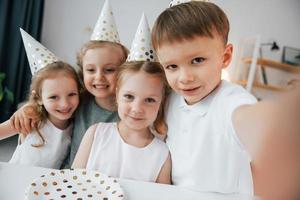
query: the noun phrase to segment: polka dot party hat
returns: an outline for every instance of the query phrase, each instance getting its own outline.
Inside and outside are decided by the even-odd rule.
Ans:
[[[172,7],[179,4],[188,2],[193,1],[198,1],[207,2],[211,2],[208,0],[171,0],[170,4],[168,5],[171,7]]]
[[[32,37],[25,31],[21,28],[20,29],[27,56],[29,62],[32,75],[33,75],[38,71],[47,65],[59,60],[56,56],[41,44]]]
[[[114,18],[112,10],[108,0],[106,0],[103,7],[100,15],[96,24],[93,32],[91,36],[90,40],[100,40],[105,41],[121,43],[119,37]]]
[[[131,47],[130,52],[128,56],[127,61],[157,61],[157,57],[153,48],[151,38],[151,34],[148,22],[146,17],[144,13],[143,14],[141,19],[137,30],[133,41]]]

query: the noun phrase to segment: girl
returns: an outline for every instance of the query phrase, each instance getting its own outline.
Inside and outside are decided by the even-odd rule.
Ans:
[[[75,125],[73,129],[72,144],[71,143],[70,158],[67,167],[69,167],[73,161],[83,136],[87,129],[92,125],[99,122],[113,122],[117,120],[117,116],[115,100],[115,90],[118,67],[125,62],[128,52],[128,50],[122,45],[118,43],[106,41],[89,41],[82,48],[77,57],[77,63],[79,67],[79,74],[83,81],[86,91],[83,95],[82,101],[83,102],[75,114]]]
[[[14,163],[51,168],[58,168],[60,167],[69,147],[71,140],[71,135],[72,125],[71,118],[79,103],[80,82],[75,70],[69,64],[59,61],[52,63],[41,69],[33,76],[30,91],[31,91],[28,104],[31,107],[25,107],[24,112],[41,122],[34,127],[34,132],[24,137],[19,137],[19,143],[9,163]],[[10,131],[2,134],[12,134],[12,129],[9,129],[9,123],[7,122],[0,125],[0,129]]]
[[[88,127],[97,122],[111,122],[117,120],[117,116],[114,98],[115,96],[115,85],[117,73],[116,73],[118,66],[125,62],[127,57],[128,51],[124,46],[119,43],[119,35],[114,20],[113,13],[108,1],[105,1],[103,8],[96,24],[90,41],[83,46],[77,57],[77,61],[80,71],[79,71],[86,90],[85,94],[83,95],[82,102],[75,114],[75,123],[74,123],[70,153],[67,158],[62,167],[67,169],[73,161],[82,138]],[[12,126],[21,132],[29,132],[34,121],[27,116],[24,112],[20,111],[15,114],[11,119]]]
[[[62,167],[65,168],[69,168],[75,156],[83,136],[87,129],[92,125],[99,122],[112,122],[117,120],[117,114],[115,104],[115,87],[117,75],[117,70],[120,65],[125,62],[128,52],[128,50],[122,45],[118,43],[106,41],[101,41],[93,40],[95,41],[90,41],[85,44],[77,55],[77,63],[79,67],[79,75],[83,83],[86,90],[82,95],[81,101],[82,101],[74,115],[75,119],[72,133],[72,138],[70,150],[70,153],[67,158]],[[17,111],[11,119],[12,127],[21,132],[27,132],[31,131],[31,125],[35,120],[23,111],[25,108],[30,109],[30,105],[26,104],[26,106]]]
[[[129,62],[121,66],[118,77],[116,95],[120,120],[118,123],[99,123],[94,125],[89,128],[84,137],[74,161],[72,167],[77,168],[85,168],[93,170],[98,170],[111,176],[116,177],[155,182],[170,184],[170,176],[171,162],[168,149],[165,143],[154,137],[153,130],[160,134],[165,134],[167,130],[166,125],[163,120],[163,113],[164,101],[166,94],[166,87],[164,74],[159,63],[151,62],[138,61],[136,62]],[[154,127],[151,129],[152,123]]]

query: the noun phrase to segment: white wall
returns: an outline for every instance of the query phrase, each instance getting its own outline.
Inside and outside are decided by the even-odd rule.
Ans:
[[[225,10],[230,20],[231,26],[229,41],[236,45],[241,38],[260,34],[262,37],[262,42],[269,42],[273,39],[277,41],[280,47],[284,45],[300,48],[300,28],[299,24],[300,14],[300,0],[211,0]],[[102,8],[104,0],[46,0],[42,38],[42,43],[51,50],[59,57],[73,64],[75,63],[75,54],[80,48],[82,44],[88,40],[91,32],[86,29],[92,29]],[[129,48],[139,22],[140,16],[144,10],[151,26],[159,13],[168,6],[169,0],[110,0],[111,5],[115,16],[116,22],[122,42]],[[267,48],[264,52],[265,55],[279,60],[281,56],[281,51],[277,52],[268,52]]]
[[[82,44],[88,41],[102,8],[105,0],[45,0],[45,6],[42,36],[42,43],[59,57],[64,60],[72,64],[75,64],[75,55],[79,50],[81,48]],[[169,0],[153,0],[149,1],[139,0],[110,0],[110,3],[113,10],[121,41],[126,47],[130,48],[131,43],[143,12],[145,12],[149,22],[149,25],[152,26],[156,17],[169,5]]]

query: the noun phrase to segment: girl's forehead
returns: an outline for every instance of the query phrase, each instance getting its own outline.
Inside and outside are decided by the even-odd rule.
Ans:
[[[98,48],[88,49],[83,57],[83,64],[85,65],[89,64],[102,63],[110,63],[114,64],[119,65],[121,61],[123,58],[123,54],[121,50],[119,48],[115,47],[100,47]]]
[[[68,75],[58,74],[57,76],[46,78],[43,80],[42,85],[41,84],[42,89],[52,88],[56,88],[58,90],[64,87],[68,87],[73,89],[75,87],[77,88],[78,86],[76,81],[72,76]]]
[[[146,90],[150,88],[150,89],[159,90],[157,89],[161,87],[159,86],[163,86],[163,82],[161,78],[157,75],[151,74],[141,71],[135,72],[130,71],[125,73],[121,76],[121,78],[119,88],[142,88]]]

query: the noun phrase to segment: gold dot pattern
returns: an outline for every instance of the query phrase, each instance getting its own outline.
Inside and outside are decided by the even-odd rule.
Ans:
[[[98,172],[76,169],[74,170],[66,170],[54,171],[41,177],[40,177],[31,183],[25,194],[28,200],[36,200],[45,199],[49,200],[53,199],[58,200],[63,199],[86,200],[94,199],[105,200],[120,200],[124,199],[123,191],[116,179],[109,177],[104,174]]]
[[[106,9],[102,11],[99,17],[92,34],[90,39],[93,40],[100,41],[98,40],[104,41],[108,41],[113,42],[120,43],[120,41],[115,22],[114,18],[113,13],[111,10],[111,8],[106,7]]]
[[[57,61],[57,59],[54,55],[54,54],[44,47],[36,47],[30,43],[29,42],[27,46],[28,46],[30,50],[31,51],[26,53],[31,55],[30,56],[32,59],[30,63],[32,72],[34,74],[39,70],[47,65],[56,61]]]

